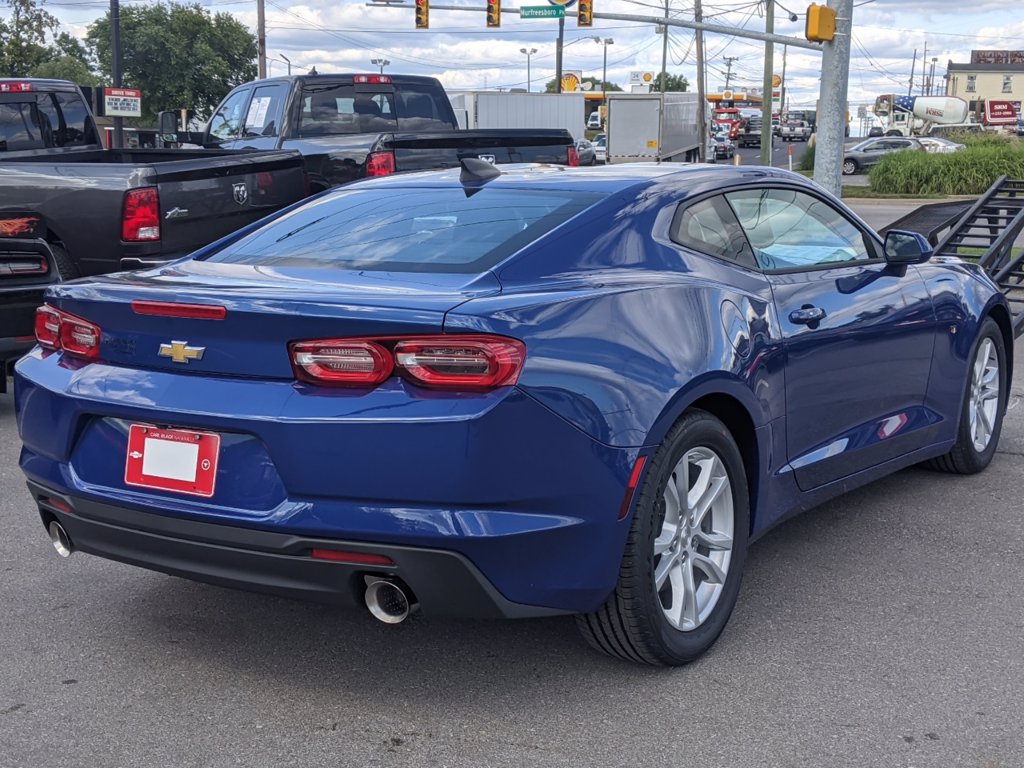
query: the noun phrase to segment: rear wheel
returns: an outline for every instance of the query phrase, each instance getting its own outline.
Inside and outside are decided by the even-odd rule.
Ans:
[[[656,665],[682,665],[695,660],[711,647],[726,625],[736,601],[746,557],[749,517],[747,482],[739,450],[725,426],[707,412],[691,410],[672,428],[650,463],[639,495],[615,591],[598,611],[576,618],[581,632],[593,647],[611,656]]]
[[[842,170],[843,175],[853,175],[858,171],[859,167],[855,160],[847,159],[843,161]]]
[[[80,277],[80,272],[77,266],[71,259],[65,248],[60,243],[50,243],[49,245],[54,257],[59,274],[62,280],[66,281]]]
[[[929,462],[930,467],[942,471],[959,474],[974,474],[986,468],[991,461],[997,447],[1007,400],[1007,378],[1005,344],[998,325],[990,318],[986,318],[972,350],[967,386],[961,410],[957,440],[950,452]]]

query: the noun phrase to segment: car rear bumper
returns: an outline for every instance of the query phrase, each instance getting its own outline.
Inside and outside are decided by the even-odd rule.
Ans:
[[[84,510],[70,521],[69,534],[83,538],[82,550],[210,582],[228,566],[204,573],[210,541],[190,525],[172,529],[168,547],[151,543],[160,529],[152,520],[213,526],[227,546],[258,534],[382,551],[405,568],[411,552],[433,552],[436,562],[470,564],[475,572],[446,577],[445,590],[457,595],[452,581],[490,584],[507,604],[580,613],[598,608],[614,586],[630,521],[618,514],[638,449],[613,448],[596,441],[526,394],[512,387],[495,392],[455,396],[412,390],[401,383],[369,392],[304,393],[294,382],[248,380],[131,369],[100,363],[81,365],[38,350],[21,359],[16,368],[15,390],[18,425],[23,445],[19,464],[30,482]],[[138,423],[221,434],[215,494],[206,499],[128,485],[125,476],[129,426]],[[256,549],[276,556],[232,552],[227,561],[245,563],[218,583],[276,591],[273,578],[259,575],[282,564],[272,548]],[[300,586],[306,572],[323,573],[324,564],[290,559],[285,564],[298,597],[324,593],[322,585]],[[481,601],[474,598],[468,611],[475,615],[512,615],[526,608],[476,609]],[[113,522],[91,510],[128,510]],[[182,552],[177,562],[162,561],[166,551]],[[437,603],[423,598],[425,611]],[[459,569],[445,564],[448,575]]]
[[[63,494],[31,481],[27,485],[38,506],[44,526],[55,520],[65,529],[73,550],[210,584],[332,604],[349,606],[362,605],[367,577],[381,577],[403,583],[423,610],[429,614],[489,618],[519,618],[558,615],[563,611],[514,603],[506,599],[466,557],[452,551],[343,541],[254,530],[173,518]],[[312,558],[311,551],[322,549],[353,553],[381,555],[394,562],[389,566],[348,563]]]

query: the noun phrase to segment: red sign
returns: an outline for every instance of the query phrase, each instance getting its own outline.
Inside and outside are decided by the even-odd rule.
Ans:
[[[985,102],[985,108],[984,123],[988,125],[1015,124],[1018,119],[1017,111],[1014,106],[1010,101],[996,100],[989,100]]]
[[[125,484],[135,486],[170,491],[210,498],[214,493],[220,442],[219,434],[175,429],[162,429],[148,425],[134,424],[130,426],[125,469]]]
[[[137,89],[125,88],[104,88],[104,106],[106,116],[117,117],[141,117],[141,91]]]

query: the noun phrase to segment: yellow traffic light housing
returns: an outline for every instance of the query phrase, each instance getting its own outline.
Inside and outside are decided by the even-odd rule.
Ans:
[[[592,11],[592,0],[579,0],[577,18],[578,27],[591,27],[593,22]]]
[[[487,0],[487,27],[492,28],[500,27],[501,21],[501,5],[500,0]]]
[[[417,29],[425,29],[429,28],[429,0],[416,0],[415,20]]]
[[[835,38],[836,19],[836,13],[834,9],[829,7],[812,3],[808,8],[806,18],[805,37],[812,42],[830,42]]]

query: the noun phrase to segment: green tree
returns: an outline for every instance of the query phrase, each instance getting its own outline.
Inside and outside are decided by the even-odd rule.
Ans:
[[[42,8],[42,3],[35,0],[8,0],[6,16],[0,17],[0,75],[8,77],[27,77],[38,66],[54,56],[47,42],[47,34],[53,35],[60,24],[58,20]]]
[[[247,28],[227,13],[212,14],[197,4],[159,4],[146,6],[122,6],[121,11],[121,33],[123,52],[122,72],[125,87],[141,88],[143,116],[139,123],[152,124],[160,110],[188,108],[195,109],[198,115],[205,117],[234,86],[256,78],[257,41]],[[101,73],[109,80],[112,73],[109,13],[88,28],[87,43],[96,56]]]
[[[592,87],[589,92],[602,92],[600,79],[593,77],[584,77],[581,83],[590,83]],[[545,92],[550,93],[557,93],[557,79],[552,78],[546,85]],[[619,85],[606,81],[604,90],[609,92],[613,91],[617,91],[621,92],[623,90]]]
[[[68,80],[82,86],[100,86],[100,79],[90,68],[86,62],[78,58],[70,56],[62,56],[43,63],[35,67],[31,73],[32,77]]]
[[[665,92],[683,92],[688,91],[689,84],[685,76],[668,73],[665,77]],[[660,72],[655,79],[651,89],[653,91],[661,91],[662,76]]]

